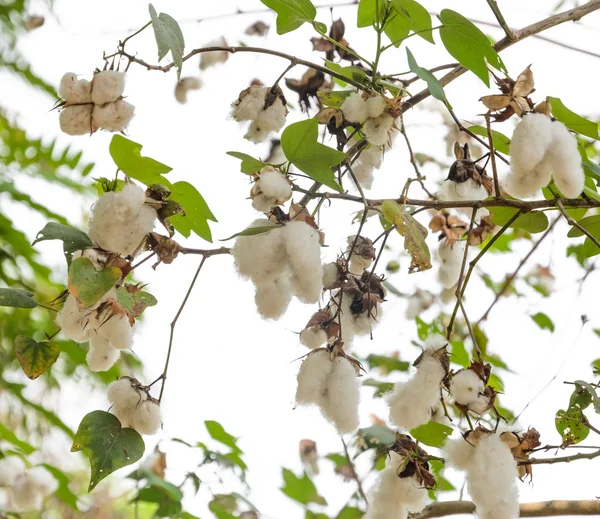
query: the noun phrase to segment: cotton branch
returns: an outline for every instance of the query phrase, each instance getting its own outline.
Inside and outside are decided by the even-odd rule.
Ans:
[[[573,515],[593,515],[600,514],[600,500],[569,501],[565,500],[556,500],[551,501],[532,503],[524,503],[520,505],[520,517],[543,517]],[[427,506],[422,512],[415,514],[411,514],[410,519],[426,519],[445,516],[463,514],[472,514],[475,510],[475,505],[467,501],[450,501],[444,502],[433,503]]]
[[[499,24],[502,28],[504,30],[505,34],[508,39],[512,40],[516,37],[513,32],[509,27],[503,15],[500,10],[500,9],[496,0],[487,0],[488,5],[494,14]]]

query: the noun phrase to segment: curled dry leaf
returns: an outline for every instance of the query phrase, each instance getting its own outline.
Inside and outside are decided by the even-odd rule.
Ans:
[[[156,253],[159,259],[159,263],[171,264],[178,255],[182,248],[177,242],[170,238],[159,234],[155,232],[151,232],[148,237],[148,243],[150,250]]]

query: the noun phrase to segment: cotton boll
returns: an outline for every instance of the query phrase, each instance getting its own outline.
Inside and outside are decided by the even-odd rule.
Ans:
[[[374,118],[378,117],[383,114],[384,111],[387,106],[387,104],[384,98],[380,96],[375,96],[373,97],[369,97],[366,101],[366,105],[369,118]]]
[[[101,105],[115,101],[123,94],[125,86],[125,73],[109,70],[105,70],[95,75],[92,81],[92,86],[91,99],[94,104]]]
[[[229,52],[222,50],[216,51],[210,51],[201,53],[200,62],[200,69],[204,70],[220,63],[225,63],[229,57]],[[219,38],[211,41],[204,45],[204,47],[227,47],[228,45],[224,37]]]
[[[255,143],[259,143],[265,140],[269,136],[269,131],[266,126],[262,125],[256,120],[251,123],[244,137],[246,139],[250,141]]]
[[[135,407],[147,398],[145,393],[136,389],[132,385],[132,381],[127,377],[123,377],[110,384],[107,390],[107,397],[110,403],[118,407],[129,408]]]
[[[200,78],[194,77],[187,77],[181,79],[177,84],[175,88],[174,94],[177,101],[181,104],[185,104],[187,101],[188,92],[194,90],[199,90],[202,86],[202,82]]]
[[[398,493],[403,504],[409,512],[414,512],[412,513],[420,512],[426,505],[428,498],[428,493],[426,488],[422,485],[413,477],[407,477],[403,478],[397,478],[400,480],[396,484]]]
[[[553,134],[552,122],[546,115],[534,113],[524,116],[515,128],[511,142],[510,150],[511,160],[511,168],[525,172],[532,171],[541,162],[552,143],[554,137]]]
[[[333,366],[327,380],[326,386],[327,390],[326,405],[322,406],[323,413],[327,419],[332,422],[340,434],[350,433],[357,429],[359,425],[359,420],[358,411],[360,396],[360,387],[355,367],[350,361],[342,357],[336,357],[333,362]]]
[[[111,409],[111,413],[118,419],[123,429],[124,428],[134,428],[134,414],[137,407],[125,406],[113,406]]]
[[[255,120],[263,109],[269,88],[255,85],[242,92],[240,97],[232,106],[232,116],[237,121]]]
[[[251,278],[257,286],[280,276],[288,267],[287,262],[285,238],[282,227],[276,227],[269,231],[258,235],[237,237],[231,252],[233,256],[238,273],[242,276]],[[262,227],[272,225],[270,221],[264,218],[255,220],[249,227]]]
[[[125,315],[121,316],[115,315],[107,316],[106,313],[102,313],[96,320],[98,327],[94,326],[99,335],[109,340],[112,346],[118,350],[131,349],[133,342],[133,328],[130,324],[128,316]]]
[[[89,318],[90,310],[80,310],[75,299],[69,294],[64,303],[63,308],[57,313],[56,322],[65,336],[70,339],[80,343],[88,340],[89,332],[87,324]]]
[[[267,196],[261,193],[262,194],[255,195],[252,201],[252,207],[256,210],[265,213],[269,213],[274,207],[278,205],[276,199],[272,197]]]
[[[288,307],[292,297],[291,287],[287,276],[281,275],[256,286],[255,302],[258,311],[264,319],[277,319],[283,315]]]
[[[533,195],[550,183],[553,172],[553,165],[549,152],[532,171],[524,171],[517,168],[513,167],[510,173],[504,178],[503,186],[508,194],[516,198],[525,198]]]
[[[26,467],[24,461],[18,456],[7,456],[4,458],[0,459],[0,486],[11,487],[19,476],[24,473]]]
[[[443,240],[439,245],[438,254],[442,263],[438,271],[438,280],[445,288],[449,288],[455,285],[459,281],[464,252],[465,242],[457,242],[451,245],[447,240]]]
[[[78,80],[76,75],[73,73],[66,73],[61,79],[58,92],[60,97],[65,100],[67,105],[72,104],[91,103],[91,83],[86,80]]]
[[[471,369],[465,369],[453,375],[450,384],[450,391],[456,403],[466,406],[469,406],[477,401],[478,397],[485,390],[485,384]]]
[[[323,288],[327,290],[332,288],[339,280],[339,270],[337,264],[333,262],[323,265],[323,276],[322,280]]]
[[[370,314],[366,311],[360,314],[353,314],[350,307],[352,303],[352,299],[349,295],[345,294],[342,298],[341,324],[344,336],[349,339],[354,335],[365,335],[370,333],[380,320],[383,314],[383,308],[380,304],[370,309]]]
[[[328,337],[326,332],[319,326],[312,326],[302,330],[300,333],[300,342],[307,347],[311,349],[319,348],[320,347],[327,342]]]
[[[112,347],[107,339],[92,332],[91,337],[89,350],[86,356],[86,361],[90,370],[95,372],[106,371],[111,368],[120,357],[120,351]]]
[[[123,100],[114,102],[103,105],[95,105],[92,113],[93,123],[97,128],[118,132],[124,132],[134,115],[135,111],[135,107],[131,104]]]
[[[398,491],[397,480],[401,479],[397,476],[395,467],[387,467],[380,472],[377,481],[369,494],[369,503],[367,511],[363,519],[407,519],[408,512],[402,501],[402,497]]]
[[[92,133],[95,129],[92,124],[92,105],[74,105],[64,107],[60,113],[59,118],[60,127],[63,132],[69,135],[82,135]]]
[[[265,195],[284,202],[290,199],[292,195],[292,187],[285,176],[278,171],[271,167],[266,167],[261,170],[258,182],[261,192]]]
[[[360,185],[364,189],[371,189],[374,181],[374,176],[373,172],[374,168],[370,165],[359,160],[352,166],[352,170],[356,179]]]
[[[373,259],[369,257],[365,257],[353,254],[350,259],[348,269],[350,273],[357,276],[361,276],[365,270],[369,268],[373,261]]]
[[[323,350],[308,354],[303,361],[297,376],[297,381],[296,402],[301,405],[307,405],[316,404],[321,405],[324,401],[327,388],[327,379],[333,368],[333,364],[330,359],[328,351]]]
[[[367,139],[372,145],[385,145],[390,139],[389,133],[391,130],[394,123],[394,119],[389,113],[384,113],[378,117],[367,120],[363,127],[364,132]]]
[[[322,291],[322,283],[323,273],[320,256],[320,237],[318,231],[303,221],[291,221],[283,227],[286,251],[292,274],[292,288],[297,297],[302,301],[309,304],[318,302]]]
[[[255,121],[254,122],[259,126],[265,129],[267,133],[272,132],[279,132],[286,122],[287,109],[280,97],[277,97],[273,103],[267,108],[260,111]]]
[[[554,140],[548,152],[548,158],[551,163],[554,176],[554,182],[562,194],[567,198],[577,198],[581,193],[584,186],[585,176],[581,164],[581,158],[577,146],[577,140],[570,133],[563,123],[555,120],[552,125]]]
[[[58,488],[58,483],[52,474],[48,470],[41,466],[37,466],[28,470],[26,474],[32,487],[40,494],[44,497],[55,492]]]
[[[462,471],[466,471],[469,466],[471,465],[475,451],[475,447],[474,442],[470,439],[461,437],[456,439],[448,439],[443,449],[444,458],[449,466]]]
[[[353,93],[345,99],[340,108],[343,113],[344,117],[348,122],[355,123],[359,123],[368,118],[368,107],[360,92]]]
[[[442,348],[447,345],[448,345],[448,341],[445,337],[440,334],[430,334],[424,342],[424,349],[429,350],[434,352]]]
[[[133,412],[133,428],[141,434],[148,435],[152,435],[157,433],[161,425],[162,420],[161,415],[160,406],[156,403],[150,400],[146,400],[137,406]]]
[[[468,178],[465,182],[459,183],[451,180],[447,180],[443,183],[440,198],[445,201],[485,200],[488,196],[487,192],[483,185],[479,185],[474,179]]]
[[[11,488],[12,492],[12,501],[17,508],[24,511],[33,510],[40,510],[42,506],[43,496],[39,493],[26,473],[17,478],[14,484]]]

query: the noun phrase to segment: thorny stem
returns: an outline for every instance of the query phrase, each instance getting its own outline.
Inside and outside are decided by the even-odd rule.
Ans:
[[[533,246],[526,256],[522,259],[517,268],[505,281],[499,292],[497,293],[495,298],[491,304],[477,323],[478,325],[487,318],[492,309],[508,288],[524,265],[542,242],[550,233],[560,218],[558,216],[550,225],[548,228],[540,238]]]
[[[501,194],[499,186],[497,169],[496,162],[496,157],[491,127],[490,114],[488,113],[485,117],[486,122],[486,126],[489,143],[490,157],[493,176],[495,198],[497,199],[501,197]],[[488,0],[489,3],[495,0]]]
[[[172,350],[175,326],[188,300],[196,281],[205,262],[208,256],[204,254],[196,272],[193,277],[186,294],[174,318],[170,325],[170,334],[167,354],[162,375],[162,383],[158,401],[161,402],[164,391],[167,378],[167,374]]]
[[[352,478],[356,481],[359,493],[363,499],[366,505],[368,505],[368,501],[365,493],[363,489],[361,480],[358,475],[355,469],[355,466],[349,454],[348,448],[343,436],[339,435],[343,445],[346,458],[352,472]]]

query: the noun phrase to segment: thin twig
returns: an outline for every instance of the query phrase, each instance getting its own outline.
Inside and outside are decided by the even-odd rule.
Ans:
[[[577,229],[587,236],[598,249],[600,249],[600,241],[593,235],[569,215],[566,211],[561,200],[557,200],[557,206],[569,224]]]
[[[231,254],[231,249],[226,247],[222,247],[218,249],[203,249],[185,248],[181,248],[180,253],[185,254],[190,254],[201,255],[205,257],[210,257],[215,255],[226,254]]]
[[[430,198],[435,199],[435,197],[426,187],[424,183],[425,178],[421,173],[418,164],[405,128],[404,119],[403,114],[400,117],[400,132],[403,136],[405,140],[409,153],[410,161],[417,176],[417,179],[422,188],[425,192]]]
[[[514,40],[515,36],[513,32],[509,27],[502,14],[496,0],[487,0],[488,5],[494,14],[499,24],[504,31],[507,38]]]
[[[355,469],[355,466],[349,454],[348,448],[344,438],[340,435],[341,440],[343,445],[346,458],[352,472],[352,478],[356,481],[359,493],[368,506],[368,501],[365,493],[363,489],[361,480],[358,475]]]
[[[498,175],[497,171],[496,158],[495,150],[493,140],[493,136],[491,128],[490,114],[489,113],[485,116],[488,138],[489,142],[490,158],[493,176],[494,186],[495,198],[500,198],[501,194],[499,186]],[[490,2],[494,0],[488,0]]]

